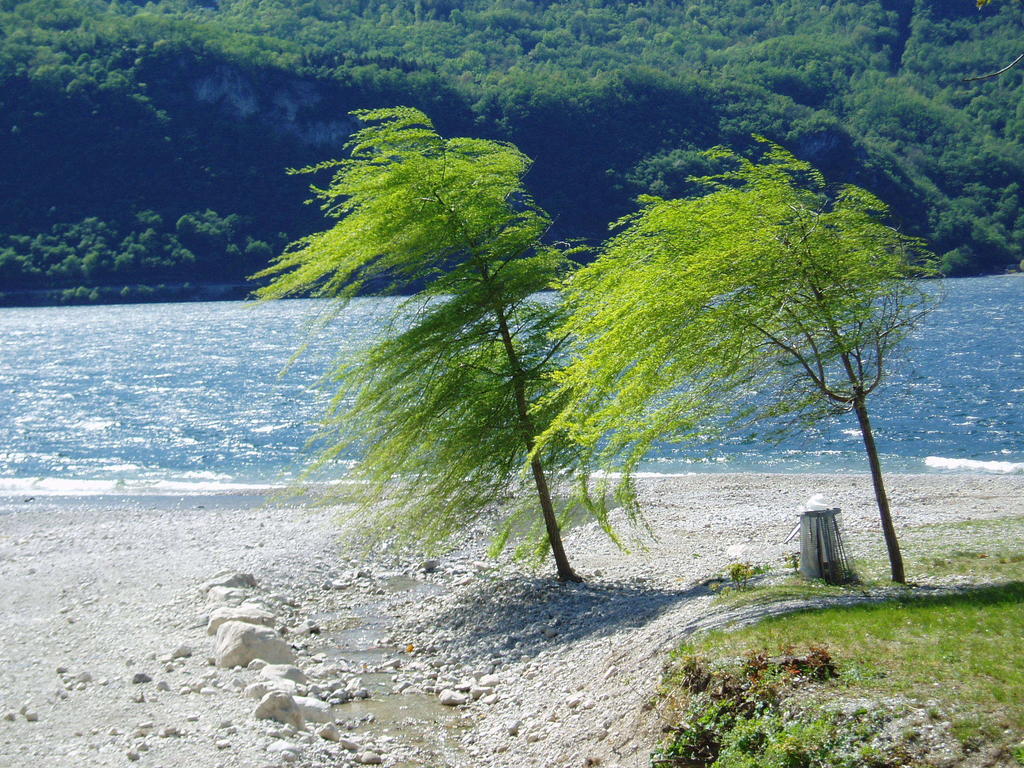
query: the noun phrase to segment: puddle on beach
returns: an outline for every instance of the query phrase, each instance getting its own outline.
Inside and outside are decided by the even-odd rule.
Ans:
[[[416,768],[449,766],[464,762],[458,758],[465,757],[459,746],[459,731],[466,726],[460,712],[440,704],[436,696],[428,694],[392,694],[392,672],[361,672],[360,678],[372,697],[335,706],[334,713],[339,722],[359,723],[352,732],[357,735],[365,733],[373,737],[388,736],[398,743],[415,748],[423,753],[418,760],[395,762],[396,768]],[[368,594],[350,607],[336,612],[325,613],[312,617],[325,627],[318,649],[334,661],[347,661],[353,672],[359,673],[360,668],[371,669],[387,660],[401,655],[402,649],[386,644],[388,621],[394,617],[389,611],[388,599],[398,595],[415,599],[438,593],[442,587],[407,576],[393,576],[379,584],[385,593],[378,599]]]

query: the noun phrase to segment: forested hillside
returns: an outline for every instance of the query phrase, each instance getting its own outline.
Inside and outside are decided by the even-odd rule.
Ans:
[[[678,195],[687,191],[687,176],[707,170],[700,151],[718,143],[744,149],[755,132],[776,140],[838,181],[854,181],[891,202],[901,228],[928,237],[950,275],[1002,271],[1024,259],[1024,102],[1021,98],[1022,67],[994,79],[965,84],[962,78],[1000,68],[1024,50],[1024,14],[1019,3],[996,3],[979,12],[971,0],[550,0],[163,0],[141,4],[92,0],[0,0],[0,291],[8,302],[26,300],[25,289],[60,289],[63,302],[196,295],[198,283],[239,284],[287,242],[322,225],[316,206],[303,206],[309,177],[286,176],[283,170],[339,155],[351,126],[350,109],[404,104],[424,109],[444,132],[511,140],[536,161],[527,181],[542,205],[556,216],[556,236],[599,239],[640,193]]]

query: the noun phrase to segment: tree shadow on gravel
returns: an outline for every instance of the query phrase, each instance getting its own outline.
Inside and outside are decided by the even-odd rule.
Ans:
[[[463,593],[431,617],[431,623],[441,632],[454,634],[456,648],[450,648],[468,660],[499,655],[511,652],[533,656],[540,652],[583,639],[609,635],[621,629],[642,626],[683,602],[712,594],[705,585],[692,584],[678,590],[653,587],[641,582],[606,582],[575,584],[559,584],[548,579],[516,578],[485,583]]]

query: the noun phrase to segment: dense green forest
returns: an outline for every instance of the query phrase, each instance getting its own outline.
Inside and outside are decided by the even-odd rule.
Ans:
[[[7,302],[31,300],[33,289],[57,290],[39,301],[141,300],[194,294],[203,284],[239,284],[291,240],[323,226],[317,206],[303,206],[309,180],[283,171],[337,155],[353,126],[349,110],[405,104],[425,110],[444,132],[511,140],[536,161],[527,181],[540,203],[555,215],[554,236],[603,239],[608,222],[631,210],[639,193],[679,196],[688,192],[687,177],[709,171],[701,151],[719,143],[742,150],[760,133],[822,168],[830,178],[866,186],[891,204],[901,229],[927,237],[951,275],[1004,271],[1024,259],[1024,108],[1021,67],[994,79],[965,84],[964,77],[996,70],[1017,56],[1024,45],[1024,11],[1019,3],[998,3],[978,12],[972,0],[349,0],[163,0],[145,3],[92,0],[0,0],[0,291]]]

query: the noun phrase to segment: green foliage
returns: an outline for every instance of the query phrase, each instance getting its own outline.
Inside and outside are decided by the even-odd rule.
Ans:
[[[555,404],[530,409],[550,390],[549,378],[560,344],[550,337],[563,315],[554,297],[538,295],[570,267],[565,250],[540,242],[551,222],[521,185],[530,161],[511,144],[484,140],[442,137],[423,113],[407,107],[353,113],[367,125],[351,137],[348,157],[307,168],[301,172],[333,171],[330,184],[313,190],[334,227],[294,242],[261,277],[274,278],[258,292],[264,300],[311,294],[335,299],[334,313],[342,312],[353,297],[369,283],[391,290],[421,288],[413,297],[398,301],[386,333],[353,359],[346,353],[324,377],[334,394],[321,431],[323,450],[311,471],[360,456],[344,480],[357,504],[348,515],[373,537],[436,547],[478,520],[499,525],[501,545],[514,533],[526,533],[543,548],[550,544],[559,560],[558,526],[543,481],[543,466],[570,470],[579,460],[573,445],[551,442],[533,460],[531,480],[525,473],[537,428],[546,427]],[[575,578],[566,562],[557,562],[561,578]]]
[[[829,683],[838,673],[827,649],[814,645],[805,656],[794,655],[791,650],[773,659],[764,652],[748,652],[743,663],[714,664],[693,655],[682,657],[666,683],[664,695],[677,706],[670,713],[666,728],[671,734],[663,746],[652,755],[652,766],[673,765],[672,757],[715,768],[895,768],[913,759],[900,744],[880,746],[880,737],[889,718],[884,712],[869,713],[863,710],[846,715],[814,705],[813,686]]]
[[[578,354],[556,377],[568,404],[547,434],[564,434],[580,443],[602,465],[621,468],[626,481],[656,440],[708,443],[717,432],[755,433],[772,424],[782,433],[836,413],[856,413],[868,458],[895,582],[906,580],[868,417],[867,399],[881,383],[891,356],[930,305],[932,297],[915,278],[930,274],[929,257],[921,242],[883,224],[887,206],[866,190],[847,185],[830,194],[819,171],[764,139],[767,148],[763,162],[756,163],[726,149],[711,150],[708,156],[733,165],[733,170],[698,180],[712,190],[702,197],[678,200],[641,197],[642,210],[619,221],[619,231],[604,247],[599,259],[576,274],[567,288],[570,318],[561,330],[579,340]]]
[[[640,211],[624,219],[596,262],[574,274],[566,289],[572,313],[563,330],[580,339],[579,353],[556,377],[571,403],[553,425],[588,447],[602,463],[631,471],[656,440],[705,441],[720,431],[765,429],[769,419],[784,427],[847,410],[881,382],[884,363],[929,301],[921,286],[907,279],[919,272],[907,257],[918,253],[919,244],[878,221],[886,206],[863,190],[847,186],[828,196],[820,173],[773,146],[760,165],[720,149],[710,156],[734,163],[735,170],[701,180],[712,190],[702,197],[679,200],[644,197]]]
[[[294,208],[303,186],[280,171],[335,151],[352,126],[341,117],[348,105],[411,104],[445,118],[445,129],[513,141],[538,162],[531,184],[562,236],[600,237],[606,220],[625,214],[638,192],[675,197],[693,192],[688,176],[713,174],[698,154],[715,143],[744,148],[754,132],[770,137],[838,178],[878,191],[911,233],[928,237],[952,275],[1002,271],[1024,257],[1024,210],[1019,180],[1024,175],[1018,69],[985,84],[963,84],[962,77],[1000,68],[1019,53],[1018,3],[998,3],[977,14],[969,1],[896,5],[879,0],[770,4],[749,0],[694,4],[500,0],[413,3],[399,1],[310,3],[294,0],[110,3],[93,0],[9,0],[0,5],[0,153],[7,163],[0,184],[0,234],[33,237],[92,217],[127,235],[169,231],[183,215],[209,210],[241,217],[237,248],[220,261],[197,251],[193,278],[236,281],[258,266],[245,252],[246,238],[267,243],[272,251],[317,227],[316,212]],[[4,289],[62,286],[33,255],[27,269],[8,274]],[[146,209],[161,215],[167,230],[135,220]]]
[[[952,716],[954,724],[984,740],[1019,742],[1024,735],[1024,673],[1016,662],[1024,642],[1018,630],[1024,615],[1024,584],[1019,581],[993,586],[967,588],[948,595],[917,595],[910,593],[880,602],[801,611],[772,618],[731,633],[714,633],[693,644],[689,652],[728,658],[751,648],[782,648],[813,643],[827,644],[844,680],[854,696],[905,696],[920,702],[937,701],[940,708]],[[874,674],[846,674],[850,669],[875,670]]]
[[[742,589],[748,587],[751,580],[756,576],[767,571],[766,566],[756,566],[748,562],[738,562],[730,565],[726,570],[727,575],[735,588]]]
[[[186,282],[200,270],[208,280],[237,281],[240,268],[265,264],[271,253],[269,244],[244,236],[245,222],[236,215],[222,217],[212,210],[188,213],[180,217],[172,229],[156,211],[142,210],[121,227],[89,216],[79,222],[54,224],[48,231],[34,235],[12,235],[0,238],[0,274],[6,288],[35,289],[65,288],[63,300],[77,302],[87,296],[111,296],[110,292],[92,289],[146,282]]]

